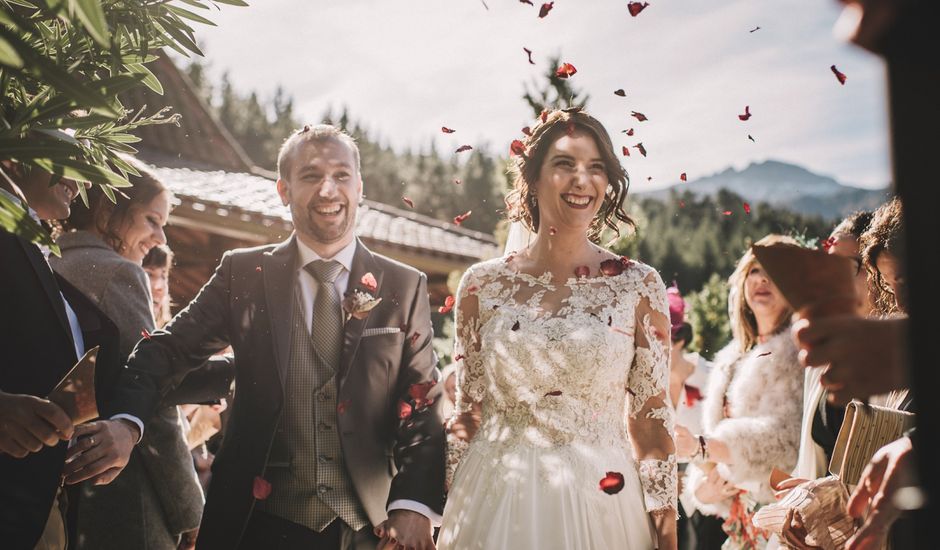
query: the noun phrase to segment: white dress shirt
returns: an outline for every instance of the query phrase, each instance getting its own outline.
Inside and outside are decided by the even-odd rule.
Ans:
[[[357,240],[352,241],[331,258],[323,258],[295,236],[298,252],[298,260],[296,268],[296,281],[299,289],[304,319],[308,332],[312,331],[312,324],[314,305],[319,284],[315,277],[303,268],[313,261],[322,260],[332,260],[341,264],[343,269],[334,281],[334,285],[341,300],[349,286],[349,280],[353,258],[356,252]],[[429,518],[433,526],[437,526],[441,524],[442,517],[423,503],[407,499],[397,499],[388,504],[387,511],[402,509],[419,513]]]

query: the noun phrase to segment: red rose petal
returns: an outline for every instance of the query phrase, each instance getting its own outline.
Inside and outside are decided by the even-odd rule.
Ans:
[[[533,2],[530,0],[519,0],[521,4],[522,3],[527,4],[533,6],[534,6]]]
[[[651,182],[653,178],[650,176],[647,177],[648,182]]]
[[[745,110],[743,114],[738,115],[738,118],[742,121],[748,121],[751,116],[751,114],[749,110],[749,106],[745,106]]]
[[[768,351],[769,352],[762,353],[756,356],[759,357],[763,357],[768,356],[772,354],[772,352]]]
[[[453,218],[453,223],[457,225],[460,225],[471,215],[472,211],[468,211],[465,213],[457,216]]]
[[[444,301],[444,305],[438,309],[438,313],[444,314],[448,313],[452,310],[455,303],[455,298],[452,296],[447,296]]]
[[[409,388],[408,393],[411,398],[417,401],[425,401],[429,392],[438,382],[432,380],[427,382],[412,384]]]
[[[686,394],[685,402],[687,407],[692,407],[695,403],[695,402],[704,399],[699,388],[691,385],[685,384],[684,386]]]
[[[625,97],[627,95],[626,94],[625,90],[621,89],[617,89],[619,90],[614,91],[614,94],[621,97]]]
[[[634,147],[638,149],[642,156],[646,157],[647,155],[645,148],[642,143],[642,142],[638,143]]]
[[[604,478],[601,479],[599,483],[599,489],[608,494],[613,495],[618,493],[624,488],[624,476],[618,472],[607,472]]]
[[[572,76],[578,72],[575,66],[570,63],[564,63],[555,71],[555,76],[559,78],[566,79]]]
[[[252,492],[253,497],[257,500],[265,500],[270,496],[272,488],[270,483],[260,476],[256,476],[253,481]]]
[[[555,390],[547,392],[544,396],[547,397],[551,396],[554,397],[560,396],[564,393],[560,390]]]
[[[622,146],[622,152],[623,156],[630,156],[630,152],[628,147],[626,146]]]
[[[411,208],[413,209],[414,208],[414,204],[413,200],[407,197],[403,196],[402,197],[402,201]]]
[[[151,337],[150,333],[145,329],[142,329],[141,331],[141,335],[143,339],[145,339],[149,340]]]
[[[548,15],[548,13],[553,9],[554,2],[543,3],[539,12],[539,18],[543,18]]]
[[[582,265],[575,268],[574,272],[576,277],[580,278],[584,277],[588,277],[590,274],[590,270],[587,265]]]
[[[518,331],[520,327],[520,322],[517,320],[513,325],[511,328],[512,331]]]
[[[522,128],[522,133],[527,136],[531,137],[532,135],[531,128],[528,126],[526,126]]]
[[[628,136],[633,136],[634,134],[634,130],[635,129],[631,128],[627,130],[623,130],[622,133],[626,134]]]
[[[731,216],[732,215],[732,211],[728,210],[724,210],[726,211],[723,211],[723,215],[727,216]]]
[[[444,133],[449,133],[447,134],[453,133],[456,131],[447,127],[442,127],[441,130]]]
[[[340,414],[344,414],[347,408],[351,401],[349,400],[342,400],[344,401],[340,401],[337,405],[337,413]]]
[[[398,406],[398,415],[400,420],[406,420],[412,415],[413,409],[412,405],[404,401],[399,401]]]
[[[453,357],[454,362],[458,362],[464,359],[465,359],[465,355],[461,354],[458,354]]]
[[[262,267],[260,266],[256,266],[255,271],[258,272],[262,272]]]
[[[679,201],[679,206],[680,208],[684,208],[685,206],[685,202],[682,200]]]
[[[473,147],[469,145],[463,145],[459,147],[458,147],[455,152],[459,153],[473,149]]]
[[[680,174],[680,180],[684,182],[688,181],[687,180],[687,174],[684,172]]]
[[[827,251],[835,244],[835,240],[832,236],[826,239],[826,240],[822,242],[822,246],[823,250]]]
[[[648,119],[643,113],[642,113],[634,111],[631,111],[631,116],[635,117],[640,122],[649,120]],[[633,134],[629,134],[627,135],[631,135]]]
[[[746,214],[750,214],[751,212],[751,207],[749,203],[745,202],[743,204],[743,208]]]
[[[526,151],[526,147],[524,143],[520,140],[513,140],[510,146],[510,156],[524,156]]]
[[[360,280],[360,284],[364,287],[371,292],[375,292],[377,289],[377,282],[374,276],[371,272],[368,272],[362,276]]]
[[[454,184],[456,185],[460,185],[462,183],[460,179],[454,179]]]
[[[539,116],[541,120],[542,124],[543,123],[547,122],[547,117],[549,113],[549,110],[545,109],[543,109]]]
[[[467,289],[467,293],[469,294],[473,294],[475,292],[480,288],[474,284]]]
[[[832,65],[830,68],[833,73],[841,85],[844,85],[847,78],[845,74],[839,71],[835,65]]]
[[[417,341],[420,337],[420,332],[415,332],[410,338],[410,343],[413,347],[415,345]]]
[[[646,1],[642,3],[633,1],[635,2],[629,2],[628,7],[629,13],[630,11],[631,16],[635,17],[649,5]]]
[[[535,65],[535,63],[532,58],[532,54],[533,54],[532,50],[529,49],[525,47],[523,47],[524,52],[527,54],[529,64]]]
[[[600,265],[600,272],[606,276],[613,276],[620,275],[624,269],[632,265],[632,261],[622,255],[620,258],[614,259],[603,260]]]

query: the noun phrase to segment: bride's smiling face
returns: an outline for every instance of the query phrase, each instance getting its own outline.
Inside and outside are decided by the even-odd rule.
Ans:
[[[569,135],[565,134],[551,144],[542,164],[539,177],[534,190],[538,205],[540,231],[552,229],[582,232],[587,230],[602,205],[609,182],[606,167],[594,138],[587,132],[576,130]]]

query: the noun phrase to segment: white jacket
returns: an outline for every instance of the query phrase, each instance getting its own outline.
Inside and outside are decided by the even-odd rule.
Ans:
[[[749,491],[751,498],[761,503],[774,502],[774,497],[769,485],[769,476],[774,467],[788,473],[795,467],[798,453],[804,394],[804,369],[798,362],[797,349],[787,329],[743,354],[739,352],[738,343],[733,341],[716,356],[704,401],[702,421],[706,437],[721,440],[731,452],[731,464],[718,463],[719,474],[737,487]],[[728,517],[731,499],[713,504],[703,504],[694,498],[694,492],[704,480],[706,474],[693,463],[687,470],[686,491],[701,513]],[[724,415],[724,399],[727,394],[730,415],[727,419]]]

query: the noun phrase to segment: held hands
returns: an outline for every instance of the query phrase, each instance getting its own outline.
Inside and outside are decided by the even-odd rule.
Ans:
[[[91,479],[95,485],[107,484],[114,480],[127,464],[132,450],[140,435],[137,427],[130,421],[119,419],[117,420],[103,420],[77,426],[75,430],[76,443],[68,450],[63,476],[66,484],[74,484]]]
[[[714,467],[708,473],[706,478],[695,490],[695,495],[698,500],[705,504],[713,504],[724,500],[733,496],[738,493],[738,489],[728,481],[722,478],[718,472],[718,468]]]
[[[434,550],[433,534],[430,519],[419,513],[410,510],[399,509],[390,511],[388,520],[375,527],[374,533],[381,539],[375,550]]]
[[[35,396],[0,392],[0,453],[8,454],[17,458],[24,458],[30,453],[38,452],[46,446],[56,446],[60,441],[71,439],[74,428],[73,423],[65,412],[57,405],[47,400]]]

